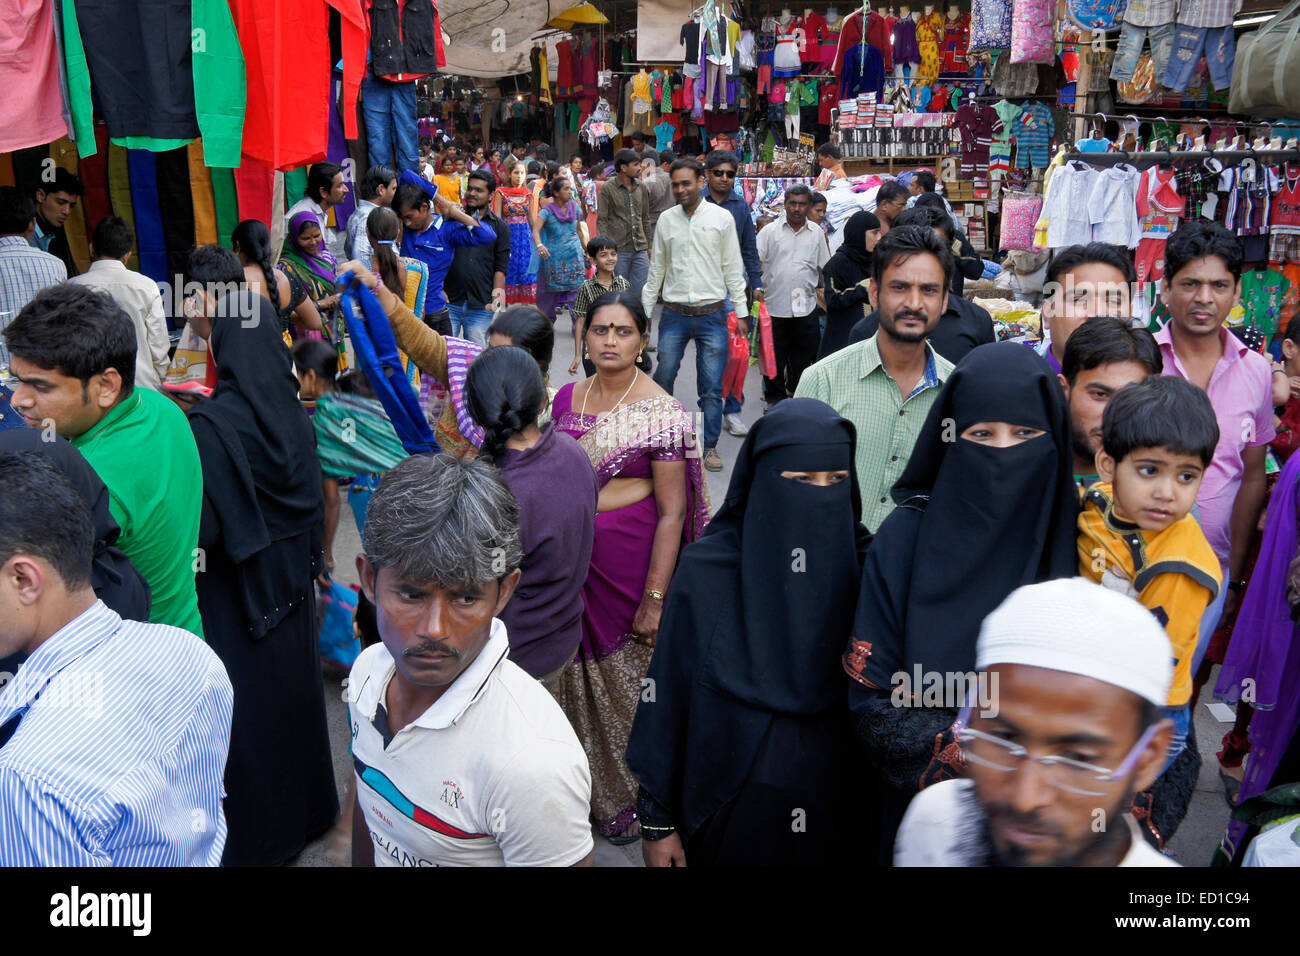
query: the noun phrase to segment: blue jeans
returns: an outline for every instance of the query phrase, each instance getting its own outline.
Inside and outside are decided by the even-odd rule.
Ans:
[[[1162,79],[1168,65],[1174,41],[1175,27],[1173,23],[1144,27],[1124,22],[1110,75],[1113,80],[1126,82],[1132,79],[1143,49],[1144,41],[1149,41],[1156,80]]]
[[[619,252],[618,257],[618,262],[614,273],[626,279],[629,285],[631,294],[639,301],[641,297],[644,285],[648,277],[649,263],[649,251],[639,251],[635,252]]]
[[[722,427],[722,379],[728,352],[728,343],[726,321],[727,312],[722,310],[699,316],[684,316],[665,304],[661,313],[658,347],[658,362],[653,377],[655,382],[670,395],[688,341],[695,339],[698,405],[703,414],[702,448],[707,449],[716,447]]]
[[[743,407],[744,397],[743,388],[738,395],[729,396],[724,399],[723,415],[740,414]],[[734,309],[729,294],[724,301],[724,313],[728,314]],[[737,317],[749,319],[747,317],[742,317]]]
[[[1206,29],[1179,25],[1176,31],[1171,55],[1163,79],[1157,72],[1156,79],[1172,90],[1179,92],[1187,90],[1200,56],[1205,53],[1211,82],[1217,91],[1230,87],[1235,54],[1235,35],[1233,26]]]
[[[417,144],[416,87],[415,82],[393,83],[367,74],[362,83],[363,116],[366,128],[369,161],[371,165],[385,165],[396,169],[398,175],[407,170],[419,172]]]
[[[451,323],[452,335],[486,346],[487,342],[487,331],[493,317],[490,309],[473,309],[468,307],[468,299],[463,304],[448,303]]]

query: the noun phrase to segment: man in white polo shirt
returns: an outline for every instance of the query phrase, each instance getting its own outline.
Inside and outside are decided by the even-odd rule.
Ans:
[[[519,584],[521,555],[517,502],[489,464],[442,455],[409,457],[386,475],[370,502],[358,567],[363,589],[376,606],[376,624],[383,643],[366,649],[355,662],[349,681],[349,708],[357,797],[353,823],[353,865],[571,866],[592,864],[593,841],[589,819],[591,780],[587,758],[569,722],[549,692],[509,659],[506,627],[497,617]]]

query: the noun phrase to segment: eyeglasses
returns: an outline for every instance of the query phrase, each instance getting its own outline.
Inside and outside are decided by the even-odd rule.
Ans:
[[[736,171],[732,170],[724,170],[716,169],[709,171],[711,175],[717,176],[723,178],[735,178],[737,175]]]
[[[974,705],[969,703],[961,711],[953,728],[956,740],[961,744],[965,757],[975,764],[1002,772],[1019,771],[1026,760],[1034,760],[1047,783],[1071,794],[1087,796],[1103,796],[1108,791],[1096,788],[1098,783],[1113,783],[1127,776],[1158,730],[1158,724],[1149,726],[1116,770],[1057,756],[1031,757],[1025,746],[967,727]]]

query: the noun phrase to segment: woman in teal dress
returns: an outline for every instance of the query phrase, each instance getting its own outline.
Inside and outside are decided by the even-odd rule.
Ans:
[[[561,306],[571,311],[581,287],[586,280],[586,260],[578,230],[581,219],[580,205],[572,198],[572,181],[557,174],[547,186],[553,201],[542,207],[533,222],[533,236],[544,277],[538,288],[537,306],[553,323]]]

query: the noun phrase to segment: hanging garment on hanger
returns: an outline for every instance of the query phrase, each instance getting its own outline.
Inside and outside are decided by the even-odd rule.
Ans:
[[[1137,212],[1136,198],[1141,176],[1132,166],[1118,165],[1102,170],[1096,180],[1096,187],[1088,201],[1092,214],[1093,227],[1091,241],[1123,246],[1132,250],[1138,246],[1141,236],[1141,227]]]
[[[1278,265],[1300,261],[1300,165],[1289,164],[1281,172],[1279,188],[1272,198],[1269,220],[1269,233],[1270,239],[1268,260],[1271,264]]]
[[[941,60],[940,68],[942,73],[967,73],[966,55],[970,29],[970,16],[964,13],[955,20],[944,18],[944,22],[940,48]]]
[[[800,75],[802,67],[799,50],[800,30],[797,17],[777,34],[774,60],[773,77],[795,77]]]
[[[112,0],[63,0],[64,53],[68,71],[71,112],[79,136],[78,151],[95,148],[90,105],[104,118],[111,138],[133,148],[165,150],[181,147],[202,133],[208,138],[207,161],[213,165],[238,166],[246,110],[245,61],[230,9],[223,0],[194,0],[187,18],[158,18],[148,9],[126,8]],[[185,55],[171,60],[152,53],[158,49],[184,50]],[[198,30],[205,39],[201,49],[194,50],[190,37]]]
[[[971,23],[971,31],[968,51],[1007,50],[1011,43],[1013,12],[1013,0],[972,0]]]
[[[60,60],[55,38],[55,7],[46,0],[14,0],[6,15],[6,28],[0,38],[0,113],[5,119],[0,128],[0,152],[45,145],[70,132],[63,119],[63,98],[60,88]],[[79,146],[80,155],[91,155]],[[89,147],[95,146],[92,132]]]
[[[1184,208],[1184,199],[1177,194],[1173,169],[1163,170],[1155,167],[1142,171],[1136,199],[1136,208],[1141,220],[1141,237],[1135,258],[1139,285],[1160,280],[1164,276],[1165,264],[1164,254],[1167,238],[1176,229]]]
[[[931,83],[938,78],[941,65],[939,49],[945,17],[937,12],[922,17],[917,23],[916,28],[917,43],[919,48],[921,61],[915,75],[916,82],[926,84]]]
[[[840,97],[846,100],[865,93],[878,93],[883,89],[885,77],[883,59],[880,53],[871,44],[859,44],[848,51],[844,61],[840,89]]]
[[[1013,124],[1012,133],[1016,137],[1017,151],[1017,167],[1024,169],[1035,167],[1041,168],[1047,166],[1050,158],[1049,152],[1050,142],[1055,130],[1054,120],[1050,110],[1045,104],[1035,101],[1026,104]]]
[[[917,65],[921,63],[922,56],[918,41],[918,31],[917,22],[910,17],[902,17],[896,23],[892,34],[893,42],[893,63],[898,64],[906,64]]]

